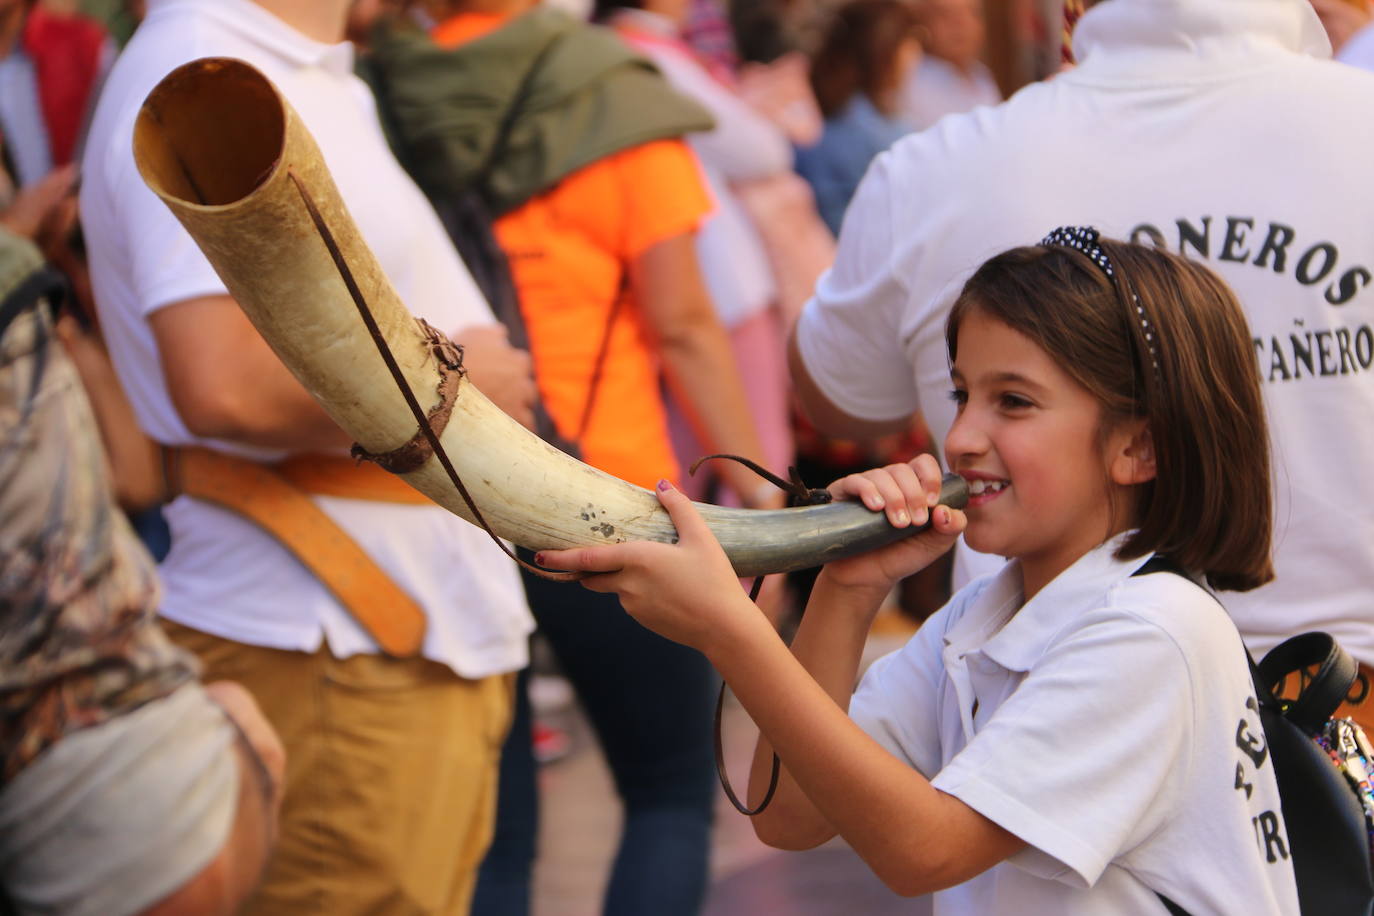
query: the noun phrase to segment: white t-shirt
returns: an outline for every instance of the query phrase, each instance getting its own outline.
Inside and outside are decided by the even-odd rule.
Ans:
[[[223,442],[203,442],[190,434],[170,400],[149,318],[158,309],[197,297],[226,293],[224,286],[181,225],[143,183],[132,158],[132,126],[144,97],[175,66],[203,56],[232,56],[252,62],[278,86],[315,136],[350,212],[404,302],[433,325],[449,332],[494,320],[427,202],[388,152],[367,87],[352,75],[353,46],[315,43],[248,0],[152,0],[148,16],[117,62],[105,86],[88,141],[80,200],[96,299],[109,349],[141,425],[156,441],[173,445],[202,444],[249,457],[272,458],[280,454]],[[482,531],[437,507],[408,506],[317,496],[315,500],[428,614],[424,653],[469,678],[514,670],[526,663],[526,636],[533,627],[516,570]],[[311,652],[325,639],[338,657],[378,651],[373,641],[313,576],[257,526],[214,506],[183,496],[165,510],[172,530],[172,550],[161,568],[165,589],[162,613],[177,622],[244,643]]]
[[[930,778],[934,787],[959,799],[1029,844],[1024,850],[966,883],[934,895],[934,912],[986,916],[1120,916],[1163,913],[1160,892],[1192,914],[1297,914],[1296,888],[1272,765],[1265,754],[1240,749],[1237,734],[1263,736],[1244,650],[1235,627],[1219,604],[1199,586],[1170,572],[1131,577],[1147,558],[1121,562],[1112,556],[1116,540],[1089,552],[1022,606],[1017,564],[968,586],[923,626],[905,647],[873,664],[849,705],[852,718],[887,750]]]
[[[1227,607],[1256,652],[1265,651],[1286,636],[1312,629],[1329,631],[1359,659],[1374,664],[1374,398],[1374,185],[1365,179],[1374,142],[1374,75],[1318,59],[1330,46],[1307,0],[1111,0],[1085,13],[1074,35],[1081,66],[1047,82],[1028,86],[1003,105],[945,118],[935,127],[900,141],[872,166],[848,211],[833,269],[823,276],[798,325],[799,346],[810,374],[833,403],[855,416],[883,421],[921,410],[941,443],[953,419],[944,331],[948,308],[971,272],[988,257],[1017,245],[1035,244],[1056,225],[1096,225],[1106,236],[1158,242],[1204,260],[1235,289],[1249,316],[1271,421],[1276,487],[1275,583],[1251,593],[1227,595]]]
[[[975,61],[967,76],[948,61],[926,54],[907,77],[900,96],[900,116],[918,131],[934,124],[947,114],[966,112],[981,106],[995,105],[1002,101],[1002,95],[989,69],[983,63]]]

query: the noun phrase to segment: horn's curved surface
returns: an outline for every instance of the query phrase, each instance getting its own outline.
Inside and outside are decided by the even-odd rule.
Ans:
[[[184,65],[167,76],[146,99],[135,129],[135,157],[144,180],[171,209],[200,246],[238,303],[281,359],[341,427],[371,454],[387,453],[415,436],[416,422],[372,341],[306,208],[296,181],[306,188],[332,234],[421,408],[427,411],[438,401],[439,368],[417,324],[398,298],[346,210],[312,137],[271,83],[249,64],[233,59],[207,58]],[[441,442],[488,524],[499,535],[533,550],[635,540],[672,541],[676,532],[653,494],[568,457],[519,426],[464,378]],[[804,568],[897,540],[913,529],[893,529],[881,514],[849,502],[766,512],[700,506],[741,577]],[[472,515],[435,457],[402,477],[430,499],[471,522]],[[962,480],[946,478],[944,502],[961,507],[968,496]]]

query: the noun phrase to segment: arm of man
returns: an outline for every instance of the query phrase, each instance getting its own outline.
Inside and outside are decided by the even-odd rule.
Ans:
[[[709,452],[734,453],[761,462],[763,451],[749,409],[728,337],[720,324],[700,275],[692,233],[683,233],[653,244],[630,262],[630,287],[658,344],[667,381]],[[782,493],[764,484],[753,472],[734,462],[721,462],[716,470],[751,509],[781,507]]]
[[[198,437],[224,439],[262,447],[302,450],[347,446],[351,441],[286,368],[229,295],[216,295],[176,302],[152,313],[148,319],[160,352],[164,377],[174,406],[190,431]]]
[[[176,409],[191,432],[200,437],[224,439],[262,447],[302,450],[344,447],[352,442],[283,364],[229,295],[217,295],[186,300],[159,309],[148,318],[160,351],[165,381]],[[510,346],[500,325],[462,329],[456,342],[464,344],[472,381],[501,408],[526,426],[531,425],[534,387],[528,354]]]

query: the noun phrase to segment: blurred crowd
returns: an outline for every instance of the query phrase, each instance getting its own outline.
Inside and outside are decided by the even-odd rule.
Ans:
[[[606,914],[696,914],[706,895],[715,775],[711,730],[718,679],[701,655],[648,633],[622,612],[615,598],[521,573],[463,522],[395,495],[366,496],[342,435],[256,336],[196,247],[139,180],[129,147],[139,104],[175,66],[203,55],[243,57],[271,77],[315,134],[354,217],[408,306],[464,346],[472,380],[503,409],[550,443],[644,488],[671,478],[698,500],[761,509],[783,507],[787,494],[740,463],[719,460],[687,473],[700,455],[729,452],[818,487],[843,474],[936,449],[921,415],[879,439],[836,439],[813,427],[795,403],[788,336],[835,252],[850,203],[874,159],[902,138],[1052,76],[1061,67],[1062,2],[1011,0],[985,12],[979,0],[176,0],[0,0],[0,491],[0,700],[5,781],[0,784],[0,912],[102,913],[257,912],[529,914],[538,822],[536,767],[567,743],[531,706],[531,679],[562,678],[587,712],[626,809],[619,851],[606,882]],[[1374,67],[1370,4],[1312,0],[1340,58]],[[340,536],[357,544],[389,585],[352,600],[308,570],[336,561],[319,542]],[[257,467],[297,495],[312,535],[295,544],[255,511],[247,481]],[[423,645],[407,658],[381,652],[373,625],[378,606],[422,615]],[[951,570],[941,565],[904,583],[892,602],[916,622],[949,598]],[[782,631],[793,625],[809,584],[805,573],[766,582],[759,604]]]

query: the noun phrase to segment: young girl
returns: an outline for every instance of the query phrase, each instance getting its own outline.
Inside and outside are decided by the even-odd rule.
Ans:
[[[830,488],[836,497],[860,499],[899,527],[933,521],[932,530],[883,549],[825,566],[790,652],[739,592],[728,562],[688,501],[664,481],[659,494],[681,534],[678,545],[639,543],[543,553],[548,566],[591,571],[588,588],[615,591],[640,622],[707,654],[762,730],[750,788],[754,804],[764,796],[774,750],[784,763],[777,795],[755,824],[761,839],[781,848],[810,848],[839,833],[898,894],[936,892],[937,914],[1162,914],[1165,897],[1192,914],[1294,914],[1298,907],[1285,831],[1240,637],[1206,588],[1246,590],[1269,581],[1270,486],[1266,426],[1247,325],[1230,291],[1207,269],[1154,249],[1097,239],[1094,230],[1072,229],[997,256],[976,271],[953,307],[947,327],[952,392],[960,411],[945,443],[948,466],[968,480],[972,496],[965,512],[934,505],[941,472],[931,457],[842,479]],[[852,692],[868,628],[891,585],[947,550],[962,531],[971,547],[1011,558],[1001,572],[966,586],[900,650],[874,664]],[[1167,557],[1190,577],[1142,567],[1155,555]]]

